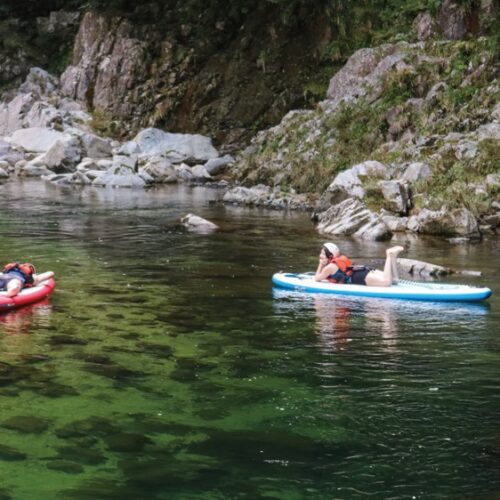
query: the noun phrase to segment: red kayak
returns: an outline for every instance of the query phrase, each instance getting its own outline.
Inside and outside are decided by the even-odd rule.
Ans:
[[[34,287],[25,288],[18,294],[15,297],[9,298],[4,295],[0,291],[0,313],[9,311],[30,304],[37,302],[49,296],[55,290],[55,282],[53,278],[51,278]]]

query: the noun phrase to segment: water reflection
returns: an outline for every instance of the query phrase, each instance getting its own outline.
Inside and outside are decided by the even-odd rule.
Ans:
[[[395,348],[398,339],[408,328],[409,321],[412,331],[420,331],[424,333],[440,332],[454,325],[459,325],[462,330],[478,327],[478,319],[485,318],[490,310],[489,304],[442,303],[335,296],[324,294],[306,294],[299,292],[273,288],[274,308],[278,313],[302,317],[313,309],[315,317],[315,328],[323,350],[331,352],[345,349],[347,345],[359,331],[364,336],[376,335],[383,340],[384,348]],[[474,322],[470,322],[473,316],[477,318]]]
[[[35,328],[43,327],[46,328],[50,326],[50,318],[52,310],[50,303],[49,298],[46,298],[41,301],[4,314],[0,314],[0,333],[8,335],[16,335],[27,334]],[[4,337],[3,342],[6,342]]]
[[[381,307],[378,302],[370,301],[362,301],[323,295],[314,295],[314,307],[316,314],[316,330],[321,340],[322,347],[327,351],[344,349],[352,334],[361,328],[368,335],[375,333],[385,340],[384,344],[386,348],[395,344],[398,334],[397,315],[393,309]]]

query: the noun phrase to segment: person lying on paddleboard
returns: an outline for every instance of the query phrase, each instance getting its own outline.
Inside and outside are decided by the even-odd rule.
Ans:
[[[340,252],[339,248],[333,243],[327,241],[322,248],[319,257],[319,263],[315,275],[315,281],[327,280],[334,283],[341,283],[373,286],[388,287],[398,280],[397,269],[396,264],[397,260],[397,256],[404,248],[400,246],[395,246],[386,250],[386,261],[383,271],[377,270],[363,266],[354,266],[351,260]]]
[[[0,275],[0,291],[6,291],[6,297],[15,297],[23,288],[35,286],[44,281],[54,276],[54,272],[50,271],[40,274],[36,274],[35,267],[29,263],[20,263],[16,262],[7,264]]]

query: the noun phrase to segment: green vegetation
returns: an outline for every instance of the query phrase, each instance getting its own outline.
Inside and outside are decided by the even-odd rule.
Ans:
[[[99,135],[115,139],[119,139],[123,138],[124,132],[122,126],[119,121],[112,119],[104,110],[97,108],[91,112],[92,120],[90,121],[90,125],[95,132]]]
[[[450,147],[431,164],[434,172],[433,177],[414,186],[415,199],[420,200],[416,208],[423,208],[423,202],[424,196],[417,196],[422,193],[431,202],[428,208],[439,209],[445,204],[449,209],[464,206],[477,216],[481,215],[487,212],[490,206],[491,200],[498,196],[498,190],[492,187],[485,191],[481,187],[487,174],[500,173],[500,159],[498,155],[498,141],[487,139],[479,142],[479,152],[474,158],[466,160],[458,159],[453,149]]]
[[[496,187],[483,188],[485,177],[491,173],[500,172],[497,141],[489,139],[478,142],[478,153],[465,156],[458,152],[462,146],[452,139],[444,137],[453,132],[466,133],[474,130],[491,118],[491,111],[500,99],[499,88],[495,85],[497,68],[493,62],[494,55],[489,50],[490,38],[453,42],[428,42],[424,52],[410,49],[403,59],[405,64],[395,66],[382,80],[380,97],[373,102],[361,99],[349,104],[342,104],[333,113],[319,109],[308,113],[296,114],[258,141],[258,150],[244,161],[240,178],[253,185],[256,181],[306,192],[323,193],[337,173],[365,160],[377,160],[387,165],[421,160],[429,165],[434,173],[432,178],[413,187],[416,209],[427,207],[432,209],[466,207],[478,216],[488,212],[491,200],[498,196]],[[387,207],[376,182],[364,185],[366,195],[364,201],[373,210]],[[425,137],[432,137],[427,146],[415,147],[416,140]],[[401,141],[395,148],[394,141]],[[400,140],[406,135],[409,140]]]

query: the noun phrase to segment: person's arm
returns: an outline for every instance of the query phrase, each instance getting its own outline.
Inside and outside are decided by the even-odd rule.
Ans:
[[[338,270],[338,267],[332,263],[328,263],[328,259],[323,259],[320,257],[317,269],[315,275],[315,281],[321,281],[327,278]]]
[[[54,272],[50,271],[47,272],[39,274],[35,274],[33,277],[34,282],[33,283],[35,286],[48,279],[54,276]]]

